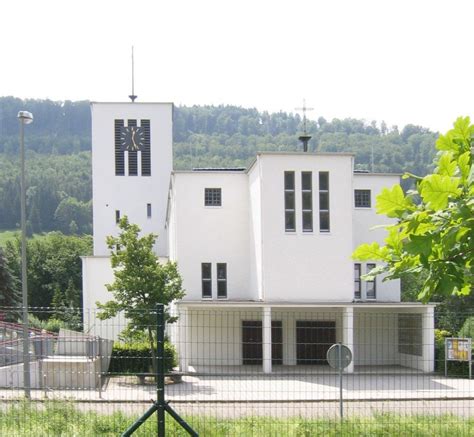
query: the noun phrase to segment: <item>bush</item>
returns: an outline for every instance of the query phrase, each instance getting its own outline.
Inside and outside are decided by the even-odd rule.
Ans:
[[[466,319],[463,325],[458,334],[459,337],[468,338],[474,339],[474,316],[471,316]]]
[[[109,368],[109,373],[129,373],[133,374],[140,373],[147,373],[152,372],[152,361],[150,348],[148,344],[143,342],[138,343],[114,343],[111,360]],[[165,372],[168,372],[177,365],[176,351],[174,346],[169,341],[165,340]]]

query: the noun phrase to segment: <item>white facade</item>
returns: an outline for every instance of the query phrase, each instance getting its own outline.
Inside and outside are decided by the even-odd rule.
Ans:
[[[353,174],[353,155],[347,154],[273,153],[260,153],[248,171],[202,171],[174,172],[172,176],[168,219],[170,259],[178,262],[187,292],[185,300],[200,300],[202,296],[201,263],[211,263],[214,270],[217,263],[226,263],[228,280],[227,300],[326,302],[351,302],[354,298],[354,263],[351,258],[352,251],[363,242],[377,241],[382,245],[385,231],[381,229],[370,231],[375,224],[390,224],[390,220],[378,218],[374,207],[357,209],[354,205],[354,189],[370,190],[374,205],[376,196],[383,187],[391,186],[399,180],[397,175]],[[284,174],[287,170],[295,173],[295,231],[285,231]],[[301,175],[304,171],[312,177],[312,201],[313,231],[302,230],[302,200]],[[320,172],[328,173],[329,182],[329,231],[320,230],[319,214],[320,210],[318,176]],[[376,301],[400,302],[400,285],[398,280],[386,282],[376,279]],[[221,206],[204,206],[205,188],[221,188]],[[212,299],[218,299],[216,276],[212,274]],[[361,271],[366,274],[366,262]],[[365,284],[362,280],[363,294]]]
[[[373,284],[359,277],[370,269],[371,262],[358,263],[351,259],[352,252],[360,243],[376,241],[383,245],[385,230],[374,226],[390,224],[391,220],[375,214],[375,198],[382,189],[399,182],[399,175],[355,173],[353,154],[268,152],[259,153],[249,169],[201,169],[197,171],[172,171],[172,104],[111,104],[92,104],[94,256],[83,258],[84,324],[88,333],[114,339],[121,333],[113,329],[125,324],[119,318],[103,326],[95,315],[96,301],[105,302],[112,298],[104,286],[114,280],[104,238],[117,233],[116,211],[138,224],[144,233],[159,233],[156,253],[178,263],[186,295],[175,307],[180,321],[170,334],[178,349],[181,370],[187,371],[191,366],[217,364],[226,366],[248,364],[243,346],[246,323],[254,321],[261,326],[261,361],[265,372],[272,372],[272,333],[274,322],[281,337],[281,365],[302,364],[301,347],[305,324],[317,330],[322,321],[327,324],[324,333],[332,342],[342,341],[353,350],[354,361],[347,371],[354,371],[354,365],[401,365],[431,371],[433,367],[433,306],[400,303],[400,284],[399,280],[383,282],[378,276]],[[140,174],[142,152],[138,152],[136,175],[129,174],[129,151],[124,152],[123,174],[117,176],[117,120],[124,126],[150,122],[151,175]],[[400,314],[413,314],[424,318],[410,321],[422,335],[423,347],[410,356],[410,348],[399,345]]]
[[[144,233],[156,233],[160,235],[157,244],[157,252],[161,255],[167,255],[167,240],[164,228],[170,174],[172,169],[172,103],[92,103],[92,164],[93,186],[93,221],[94,255],[107,255],[106,236],[117,234],[116,218],[117,210],[120,217],[127,215],[132,223],[138,223]],[[149,121],[150,128],[151,168],[150,175],[142,175],[143,152],[137,152],[137,175],[130,175],[130,152],[124,151],[124,175],[116,175],[116,135],[115,120],[122,121],[126,127],[132,119],[139,126],[143,119]],[[148,216],[148,209],[151,209],[151,217]]]

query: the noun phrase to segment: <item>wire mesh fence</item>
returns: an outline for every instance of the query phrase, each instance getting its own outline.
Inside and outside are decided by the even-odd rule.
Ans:
[[[468,340],[474,331],[474,314],[457,314],[459,331],[447,331],[431,306],[349,305],[339,307],[266,305],[238,303],[218,304],[202,303],[179,303],[170,310],[177,321],[166,324],[163,360],[165,368],[165,398],[200,436],[281,435],[295,436],[334,435],[474,435],[474,380],[469,378],[472,350]],[[102,321],[97,310],[61,310],[45,308],[29,308],[28,355],[24,354],[24,326],[18,322],[18,310],[4,308],[0,313],[0,435],[117,435],[125,431],[157,398],[157,326],[154,309],[140,312],[134,327],[122,315]],[[327,352],[331,346],[340,343],[346,345],[352,353],[352,359],[341,374],[327,362]],[[157,435],[157,420],[152,418],[136,431],[136,435]],[[166,418],[166,435],[188,435],[172,418]],[[25,376],[24,359],[29,361],[29,388]],[[341,379],[343,414],[341,418]]]

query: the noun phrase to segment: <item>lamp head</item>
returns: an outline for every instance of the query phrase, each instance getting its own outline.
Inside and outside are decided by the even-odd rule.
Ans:
[[[33,122],[33,114],[27,111],[19,111],[17,117],[19,119],[25,124],[29,124]]]

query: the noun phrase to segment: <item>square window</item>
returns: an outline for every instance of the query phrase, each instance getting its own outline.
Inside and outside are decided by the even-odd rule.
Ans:
[[[371,208],[371,190],[355,190],[354,193],[355,208]]]
[[[221,206],[222,204],[222,197],[221,188],[205,188],[205,195],[204,202],[205,206]]]

